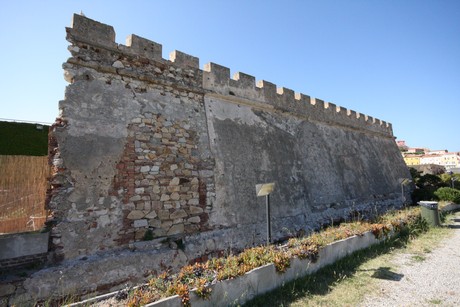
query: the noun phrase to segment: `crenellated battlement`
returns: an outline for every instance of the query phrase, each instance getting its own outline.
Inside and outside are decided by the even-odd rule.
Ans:
[[[271,82],[263,80],[257,81],[254,76],[240,72],[235,73],[231,78],[229,68],[211,62],[204,65],[200,70],[198,58],[176,50],[171,52],[168,59],[162,58],[162,45],[133,34],[126,39],[126,45],[115,43],[115,32],[112,26],[106,25],[83,16],[74,14],[71,27],[67,29],[69,41],[84,43],[99,48],[126,55],[145,59],[144,64],[148,65],[156,62],[181,68],[195,70],[194,80],[186,79],[190,82],[182,81],[183,84],[194,87],[200,87],[200,91],[217,94],[227,97],[229,101],[236,98],[255,102],[259,104],[264,104],[278,111],[291,113],[309,120],[344,126],[349,128],[370,131],[392,137],[393,133],[391,124],[367,115],[300,93],[295,92],[291,89],[277,86]],[[152,73],[149,80],[161,79],[160,75]],[[151,75],[148,71],[139,70],[138,74]],[[130,69],[123,67],[128,74]],[[105,65],[116,66],[110,62]]]
[[[66,29],[70,57],[64,65],[64,76],[68,83],[63,100],[59,101],[59,116],[50,130],[49,159],[53,170],[47,195],[49,238],[49,266],[24,284],[31,302],[45,301],[56,293],[82,295],[116,287],[125,287],[127,282],[145,283],[145,272],[177,271],[181,266],[218,255],[223,251],[239,251],[266,243],[266,221],[262,199],[255,194],[254,187],[262,182],[275,182],[275,188],[270,196],[277,209],[273,211],[272,239],[277,242],[298,233],[306,233],[335,221],[347,219],[358,213],[365,217],[402,206],[411,189],[401,197],[401,179],[411,177],[394,140],[390,124],[366,115],[255,77],[240,71],[232,75],[229,68],[213,63],[200,66],[199,58],[177,50],[164,59],[162,44],[131,34],[124,44],[116,43],[114,27],[74,14],[71,27]],[[71,278],[63,291],[51,276],[60,271]],[[104,276],[95,281],[90,273],[102,263]],[[80,262],[77,275],[67,269],[76,261]],[[19,290],[16,302],[24,297]]]

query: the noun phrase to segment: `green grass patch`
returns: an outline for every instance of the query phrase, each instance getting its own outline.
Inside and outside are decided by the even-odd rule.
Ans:
[[[422,255],[412,255],[411,259],[416,262],[422,262],[427,259],[426,258],[426,257]]]
[[[429,300],[428,303],[435,305],[439,305],[442,304],[442,300],[438,299],[431,299],[433,300]]]

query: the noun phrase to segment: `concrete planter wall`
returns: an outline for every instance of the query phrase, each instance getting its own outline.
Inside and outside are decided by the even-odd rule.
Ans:
[[[48,251],[48,246],[49,232],[41,233],[37,233],[19,233],[0,237],[0,260],[2,260],[26,256],[28,256],[45,253]]]
[[[440,211],[444,213],[447,212],[451,212],[460,210],[460,205],[458,204],[451,203],[447,205],[442,208],[441,209]]]
[[[8,235],[0,237],[0,269],[9,269],[16,268],[39,263],[44,263],[47,258],[49,237],[49,233],[34,233],[20,233]]]
[[[315,272],[321,268],[333,263],[342,258],[358,250],[363,249],[380,242],[371,232],[367,232],[361,236],[355,236],[329,244],[320,250],[318,260],[314,263],[308,260],[303,260],[296,258],[292,259],[290,267],[283,273],[276,272],[275,266],[270,264],[257,268],[237,278],[229,280],[225,280],[212,285],[212,293],[208,300],[201,299],[193,290],[190,294],[190,302],[192,306],[224,306],[241,304],[257,296],[273,290],[288,282]],[[165,307],[172,307],[181,306],[181,298],[176,295],[146,305],[146,306]]]

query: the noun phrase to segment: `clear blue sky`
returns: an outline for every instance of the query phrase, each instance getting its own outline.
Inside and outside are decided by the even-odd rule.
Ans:
[[[125,38],[132,33],[163,44],[163,57],[169,58],[169,52],[176,49],[198,57],[202,68],[206,62],[214,62],[230,68],[232,73],[240,71],[294,90],[392,123],[395,136],[407,142],[409,146],[460,151],[460,0],[400,0],[272,1],[179,1],[37,1],[3,0],[0,5],[0,58],[1,62],[0,85],[0,118],[52,122],[58,115],[58,101],[63,99],[66,83],[63,78],[62,64],[69,56],[64,28],[70,25],[72,14],[82,11],[89,18],[114,26],[118,43],[125,43]]]

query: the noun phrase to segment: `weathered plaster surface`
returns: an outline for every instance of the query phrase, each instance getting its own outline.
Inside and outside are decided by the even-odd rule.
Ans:
[[[263,242],[265,218],[263,200],[256,197],[254,188],[257,183],[276,182],[276,188],[272,196],[273,233],[275,238],[281,238],[302,230],[310,230],[330,221],[346,218],[358,211],[364,214],[401,206],[398,178],[406,178],[408,174],[394,141],[390,124],[356,112],[262,81],[256,84],[254,77],[239,72],[231,79],[228,68],[211,63],[202,70],[198,68],[198,59],[177,51],[172,53],[169,61],[161,58],[161,45],[134,35],[130,36],[126,46],[114,43],[115,32],[111,27],[75,14],[72,27],[67,29],[72,57],[64,65],[66,79],[70,82],[64,100],[60,102],[61,116],[53,131],[52,157],[55,165],[55,188],[50,195],[50,206],[55,218],[52,232],[53,252],[57,259],[69,259],[126,246],[149,237],[181,240],[191,257],[232,248],[239,248]],[[196,244],[205,236],[208,244]]]
[[[71,56],[64,65],[65,77],[69,83],[64,100],[59,103],[60,115],[50,133],[50,158],[54,170],[48,204],[53,216],[49,223],[51,227],[51,254],[56,266],[31,277],[25,284],[31,296],[41,298],[58,289],[51,278],[58,270],[77,277],[67,283],[79,293],[98,292],[144,278],[151,272],[169,268],[173,270],[188,262],[225,252],[263,243],[266,238],[264,200],[255,196],[256,183],[277,182],[272,196],[273,238],[278,239],[356,215],[368,215],[402,206],[399,179],[410,176],[394,140],[391,124],[275,85],[238,72],[231,79],[229,68],[212,63],[199,68],[198,58],[174,50],[168,60],[162,59],[162,45],[134,35],[129,36],[125,45],[115,43],[115,32],[112,27],[75,14],[72,25],[67,31]],[[100,265],[102,272],[95,274],[89,272]]]

